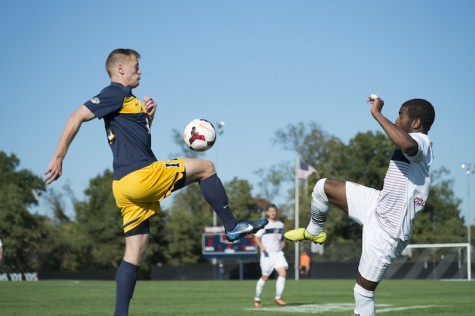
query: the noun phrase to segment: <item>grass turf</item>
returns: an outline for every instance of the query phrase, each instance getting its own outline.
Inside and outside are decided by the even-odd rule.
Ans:
[[[130,315],[191,315],[223,315],[227,316],[240,315],[283,315],[329,315],[336,316],[353,314],[353,292],[354,280],[287,280],[284,298],[288,304],[285,308],[274,305],[275,280],[268,280],[262,299],[263,308],[257,309],[252,305],[256,281],[138,281],[129,311]],[[0,315],[5,316],[21,315],[26,316],[108,315],[113,315],[115,295],[115,283],[111,281],[40,281],[38,282],[0,282]],[[445,316],[454,315],[463,316],[474,315],[475,307],[475,282],[461,281],[384,280],[379,286],[376,294],[377,312],[386,316],[435,315]]]

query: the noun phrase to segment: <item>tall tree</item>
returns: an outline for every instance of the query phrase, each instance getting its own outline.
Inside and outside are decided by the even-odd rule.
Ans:
[[[168,213],[168,221],[165,227],[165,241],[168,246],[165,253],[166,259],[170,264],[178,264],[195,263],[201,261],[201,237],[204,231],[204,227],[212,225],[212,210],[201,195],[201,191],[198,184],[192,184],[176,193]]]
[[[442,167],[441,169],[435,170],[431,173],[431,188],[425,209],[417,216],[415,224],[413,228],[413,243],[453,243],[466,242],[467,235],[463,220],[460,216],[460,208],[461,200],[454,197],[453,186],[453,180],[447,178],[449,171]]]
[[[286,182],[291,180],[290,177],[292,176],[291,167],[285,162],[281,162],[278,164],[270,167],[266,170],[262,168],[257,170],[255,173],[259,176],[260,181],[258,182],[258,186],[260,189],[259,195],[270,201],[274,200],[280,193],[282,184]]]
[[[3,194],[0,194],[0,236],[4,245],[4,261],[3,268],[20,271],[30,270],[37,271],[43,264],[47,258],[50,251],[50,242],[52,238],[51,230],[49,224],[49,220],[43,216],[31,214],[27,208],[38,204],[38,196],[45,191],[45,185],[42,179],[28,170],[17,170],[20,161],[14,154],[8,155],[4,152],[0,151],[0,190]]]
[[[320,173],[329,176],[338,176],[339,168],[335,163],[339,161],[339,158],[345,145],[342,141],[322,130],[319,124],[311,121],[307,125],[301,122],[294,125],[289,124],[284,128],[277,130],[272,140],[273,144],[277,145],[284,149],[295,153],[305,162],[317,167]]]
[[[228,194],[229,203],[233,212],[235,216],[241,220],[255,220],[260,219],[260,210],[254,199],[252,195],[252,186],[247,180],[239,179],[235,177],[229,182],[225,183],[225,187]]]
[[[88,268],[101,269],[115,267],[119,264],[122,258],[124,250],[124,242],[122,224],[122,219],[120,210],[116,205],[112,190],[113,171],[107,170],[102,174],[90,180],[89,186],[85,191],[88,200],[75,203],[76,221],[79,226],[78,230],[88,237],[87,247],[87,254]]]

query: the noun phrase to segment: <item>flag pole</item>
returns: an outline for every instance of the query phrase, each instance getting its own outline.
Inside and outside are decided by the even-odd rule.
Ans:
[[[300,161],[298,156],[296,157],[295,174],[295,225],[295,229],[299,228],[299,179]],[[295,280],[299,280],[299,242],[296,242],[295,245],[295,260],[294,258],[295,265],[294,270],[295,268]]]

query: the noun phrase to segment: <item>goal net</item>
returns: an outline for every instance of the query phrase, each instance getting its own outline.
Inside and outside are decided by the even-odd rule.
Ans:
[[[471,256],[469,243],[446,243],[442,244],[414,244],[408,245],[402,253],[388,269],[385,276],[386,278],[401,279],[462,279],[471,280]]]

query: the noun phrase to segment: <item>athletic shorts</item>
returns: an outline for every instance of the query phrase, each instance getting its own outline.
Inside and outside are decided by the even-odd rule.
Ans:
[[[185,167],[183,159],[173,159],[165,161],[157,161],[148,166],[130,173],[119,180],[114,180],[112,186],[114,195],[117,205],[121,210],[123,221],[123,226],[124,234],[136,227],[141,223],[160,212],[160,201],[171,194],[174,191],[184,187],[185,181]]]
[[[267,252],[268,256],[265,256],[265,254],[261,252],[260,263],[261,270],[262,275],[268,276],[272,273],[274,269],[276,270],[279,268],[283,267],[286,269],[288,268],[288,264],[285,258],[283,251],[276,251],[272,252]]]
[[[409,241],[403,241],[392,237],[380,227],[376,217],[376,208],[380,191],[361,185],[350,182],[346,182],[346,191],[349,214],[350,218],[363,225],[362,248],[362,252],[358,269],[359,273],[366,279],[373,282],[380,282],[385,272],[388,267],[402,251],[407,245]]]

